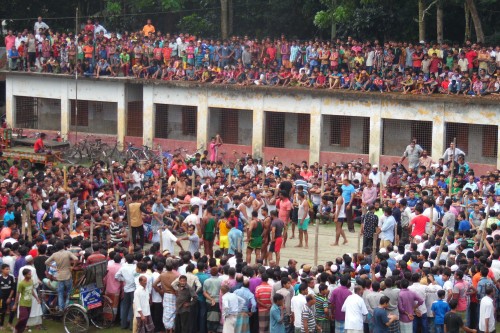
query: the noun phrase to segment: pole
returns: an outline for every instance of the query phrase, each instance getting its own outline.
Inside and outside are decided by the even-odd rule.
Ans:
[[[75,142],[78,142],[78,69],[77,71],[75,67],[75,123],[74,121],[75,127]],[[77,52],[78,50],[78,7],[76,7],[75,26],[75,45]]]
[[[440,243],[440,247],[436,257],[435,264],[437,265],[439,262],[441,254],[443,250],[443,247],[444,245],[449,232],[449,230],[447,227],[444,231],[443,236]]]
[[[24,199],[24,203],[25,207],[24,212],[21,217],[22,218],[21,233],[22,237],[24,237],[25,239],[26,233],[26,226],[28,218],[26,214],[27,203]]]
[[[27,228],[28,239],[31,243],[32,239],[32,232],[31,217],[30,210],[28,206],[29,205],[26,205],[25,210],[26,214],[27,226]]]
[[[489,216],[489,212],[491,208],[491,196],[488,200],[487,210],[485,221],[484,230],[481,231],[481,234],[479,246],[479,251],[483,249],[482,248],[484,244],[484,240],[486,236],[486,230]]]
[[[380,177],[379,184],[379,188],[380,200],[380,204],[382,208],[383,204],[383,185],[382,174],[379,170],[379,179]]]
[[[228,182],[228,186],[231,187],[232,181],[232,171],[230,167],[229,167]]]
[[[316,217],[315,231],[315,235],[314,254],[314,265],[317,266],[318,262],[318,248],[319,228],[319,222],[317,218]],[[321,180],[321,196],[323,196],[324,190],[324,183],[325,179],[324,177],[326,170],[325,166],[322,167]]]
[[[453,178],[454,174],[454,166],[455,154],[456,142],[456,138],[454,138],[453,143],[454,143],[453,148],[453,156],[450,167],[450,174],[449,193],[449,197],[451,200],[452,196]]]
[[[195,183],[196,173],[195,175],[195,170],[192,170],[192,191],[191,195],[194,196]]]
[[[434,204],[432,204],[430,208],[431,208],[430,215],[430,228],[429,230],[431,234],[433,231],[433,222],[434,208]]]
[[[160,144],[158,146],[160,155],[161,167],[159,179],[159,184],[158,195],[161,199],[162,191],[162,180],[164,169],[164,161],[163,157],[162,148]],[[159,232],[160,242],[160,251],[163,255],[163,238],[162,234],[163,228],[163,218],[160,222]]]
[[[64,176],[63,184],[64,190],[67,191],[68,187],[68,181],[67,172],[67,168],[65,165],[63,168],[63,178]]]
[[[72,198],[70,201],[70,213],[69,217],[70,221],[70,230],[75,230],[72,227],[75,221],[75,209],[74,205],[75,201],[75,198]]]
[[[109,160],[110,166],[111,179],[113,188],[113,192],[115,197],[115,207],[117,213],[119,210],[119,195],[117,190],[116,187],[115,181],[113,164],[111,160]]]

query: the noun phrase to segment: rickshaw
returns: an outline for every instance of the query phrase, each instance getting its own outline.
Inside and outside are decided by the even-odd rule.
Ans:
[[[84,333],[88,332],[90,323],[97,328],[101,329],[111,327],[115,319],[111,300],[103,294],[103,279],[107,271],[107,262],[105,261],[86,266],[83,270],[72,270],[73,285],[68,306],[60,313],[57,308],[57,291],[48,289],[42,289],[39,294],[43,310],[46,315],[56,318],[62,318],[64,329],[66,333]]]

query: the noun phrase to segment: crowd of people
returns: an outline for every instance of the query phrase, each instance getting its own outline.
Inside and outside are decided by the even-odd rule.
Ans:
[[[500,176],[498,170],[476,176],[465,160],[465,153],[452,143],[439,161],[434,161],[414,139],[402,154],[401,162],[388,167],[365,163],[335,164],[302,163],[285,165],[275,158],[264,163],[249,156],[243,163],[229,162],[227,166],[217,160],[222,138],[213,138],[206,152],[186,161],[178,154],[169,164],[167,160],[141,163],[132,159],[122,165],[114,160],[109,166],[102,162],[89,167],[71,166],[66,171],[53,167],[22,171],[15,162],[0,184],[0,216],[4,217],[1,230],[0,327],[8,313],[8,326],[13,324],[17,305],[20,309],[14,332],[22,333],[26,326],[43,327],[39,289],[57,290],[57,310],[63,312],[74,290],[73,274],[76,269],[107,261],[102,291],[110,300],[121,328],[141,332],[243,332],[247,333],[318,332],[352,333],[415,332],[495,332],[500,282]],[[339,246],[348,243],[346,232],[359,233],[360,241],[357,253],[346,253],[319,265],[280,257],[282,247],[309,247],[308,226],[311,221],[335,225],[332,243],[319,246]],[[31,227],[23,226],[24,216]]]
[[[213,84],[258,85],[292,87],[307,87],[319,89],[345,89],[366,92],[393,92],[430,95],[435,94],[474,96],[500,95],[500,46],[490,46],[467,42],[463,45],[444,43],[440,45],[422,41],[418,43],[402,42],[357,41],[350,37],[346,40],[324,41],[317,39],[307,41],[289,40],[284,34],[278,39],[265,38],[261,39],[235,36],[228,40],[209,39],[187,33],[171,34],[157,31],[150,19],[142,30],[120,34],[108,33],[98,20],[89,20],[77,36],[70,32],[58,32],[53,30],[39,17],[32,31],[25,29],[14,34],[10,29],[5,39],[9,69],[50,73],[72,74],[76,71],[81,75],[98,78],[102,76],[120,76],[159,80],[194,81]]]

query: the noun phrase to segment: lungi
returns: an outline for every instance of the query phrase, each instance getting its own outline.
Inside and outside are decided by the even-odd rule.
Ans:
[[[406,323],[400,322],[400,333],[413,333],[413,322]]]
[[[210,304],[212,303],[207,303],[207,331],[217,332],[218,330],[221,315],[219,307],[219,303],[215,303],[215,305]]]
[[[163,302],[163,323],[165,328],[168,329],[173,329],[175,326],[175,319],[176,307],[175,309],[176,301],[176,295],[172,294],[165,293],[164,295]]]
[[[268,310],[266,311],[258,311],[259,325],[259,333],[268,333],[270,330],[270,311]]]
[[[249,316],[247,312],[241,312],[237,314],[235,328],[235,333],[250,333],[250,329]]]

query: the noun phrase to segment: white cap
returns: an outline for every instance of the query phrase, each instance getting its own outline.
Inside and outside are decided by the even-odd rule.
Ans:
[[[378,166],[379,165],[375,164],[371,167],[374,168],[378,168]]]
[[[454,272],[458,270],[459,269],[458,265],[454,264],[456,265],[452,265],[451,267],[451,271]]]
[[[104,196],[104,194],[105,193],[101,192],[98,194],[98,198],[102,198],[100,197]]]
[[[424,262],[423,267],[427,268],[431,268],[431,264],[428,262]]]

